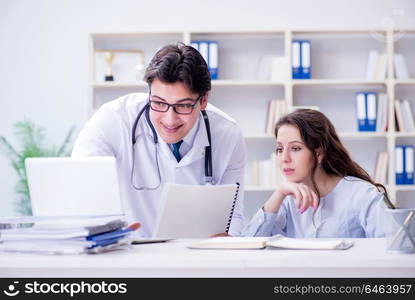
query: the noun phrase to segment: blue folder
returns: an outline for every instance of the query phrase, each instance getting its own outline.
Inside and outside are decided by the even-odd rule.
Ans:
[[[405,160],[405,156],[404,145],[396,145],[395,150],[395,170],[396,184],[398,185],[405,184],[405,176],[404,172]]]

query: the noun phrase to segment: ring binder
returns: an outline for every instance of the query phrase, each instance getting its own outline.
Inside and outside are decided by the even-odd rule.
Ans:
[[[232,206],[228,220],[227,227],[225,232],[228,233],[231,223],[233,215],[234,209],[235,209],[236,201],[238,196],[240,185],[237,181],[236,184],[236,188],[234,197],[233,201]]]
[[[231,221],[239,217],[238,207],[236,204],[240,188],[239,183],[211,185],[190,185],[166,183],[161,196],[161,207],[152,236],[154,238],[206,238],[215,234],[229,232]],[[187,216],[184,218],[177,218],[177,216]]]

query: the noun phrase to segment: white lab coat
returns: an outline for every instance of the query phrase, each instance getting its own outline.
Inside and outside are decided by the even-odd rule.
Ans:
[[[128,221],[139,221],[142,226],[138,232],[140,236],[151,237],[159,213],[161,192],[164,184],[168,182],[174,183],[204,185],[204,160],[205,148],[208,144],[206,129],[202,116],[196,122],[197,130],[194,137],[193,147],[177,162],[168,144],[159,136],[158,157],[162,183],[158,189],[138,191],[132,187],[130,178],[132,167],[132,146],[131,137],[133,124],[138,114],[147,102],[148,94],[138,93],[127,95],[102,105],[88,122],[80,133],[73,149],[72,156],[114,156],[117,161],[117,165],[121,196],[124,210]],[[240,128],[231,118],[209,103],[206,109],[210,121],[212,145],[212,159],[213,179],[215,184],[222,184],[239,182],[241,185],[229,232],[232,235],[239,235],[244,225],[243,210],[243,195],[244,169],[246,162],[245,145]],[[135,147],[135,173],[134,180],[136,186],[154,187],[159,183],[158,178],[155,149],[152,133],[143,114],[138,124],[136,131],[137,141]],[[187,216],[176,216],[182,218]]]

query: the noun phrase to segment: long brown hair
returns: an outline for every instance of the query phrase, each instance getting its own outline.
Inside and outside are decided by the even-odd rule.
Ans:
[[[349,176],[353,176],[369,182],[378,188],[382,189],[387,198],[387,193],[386,188],[381,184],[375,183],[367,172],[354,161],[351,158],[347,150],[341,142],[332,123],[324,114],[318,111],[310,109],[299,109],[284,116],[277,122],[275,130],[275,137],[277,138],[280,127],[284,125],[293,125],[299,129],[302,139],[306,146],[311,151],[313,158],[312,174],[311,178],[313,187],[319,198],[321,196],[314,178],[315,172],[319,164],[317,157],[317,149],[321,149],[323,156],[319,166],[328,174],[342,177]]]

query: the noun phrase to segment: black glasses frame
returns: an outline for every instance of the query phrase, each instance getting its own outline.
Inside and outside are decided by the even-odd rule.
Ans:
[[[150,96],[149,99],[150,108],[154,111],[161,112],[166,112],[172,107],[175,113],[182,115],[188,115],[192,113],[195,107],[201,99],[202,99],[203,95],[201,95],[196,99],[190,99],[196,101],[192,104],[190,104],[191,106],[191,111],[187,113],[179,112],[177,109],[178,105],[179,106],[184,104],[178,103],[174,104],[170,104],[165,102],[159,101],[150,100]],[[151,104],[156,102],[158,102],[162,103],[168,107],[164,110],[154,109]],[[187,105],[189,105],[188,103]]]

